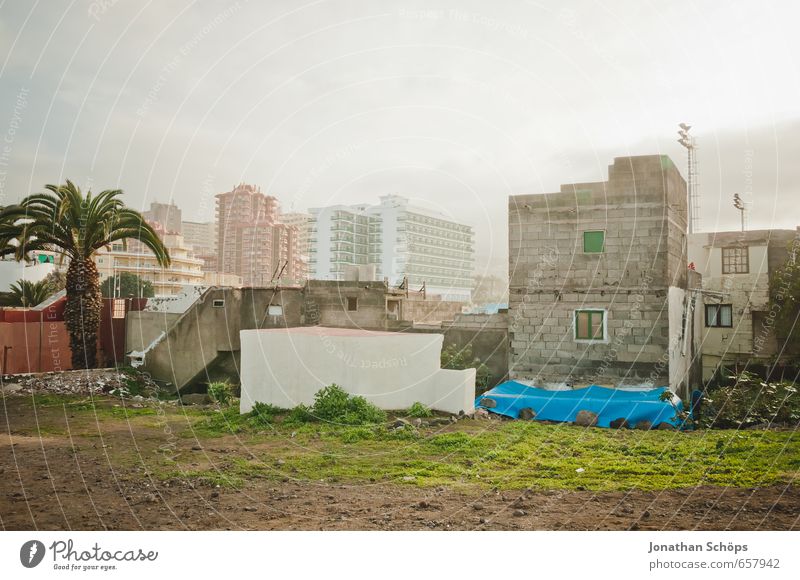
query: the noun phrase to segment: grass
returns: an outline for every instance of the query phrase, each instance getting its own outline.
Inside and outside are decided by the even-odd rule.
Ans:
[[[267,421],[256,415],[240,415],[236,407],[222,409],[164,406],[158,418],[155,403],[142,408],[120,407],[118,399],[62,397],[35,397],[43,435],[66,410],[75,417],[69,423],[76,424],[83,417],[93,432],[110,430],[129,424],[141,430],[133,432],[138,444],[158,445],[163,435],[163,421],[169,422],[184,448],[177,462],[151,466],[160,478],[191,478],[199,483],[239,488],[256,479],[290,479],[352,483],[391,482],[399,485],[551,489],[610,491],[637,489],[654,491],[700,485],[757,487],[788,481],[800,474],[800,435],[790,430],[701,430],[689,432],[586,429],[565,425],[546,425],[530,422],[461,421],[443,428],[390,430],[383,426],[336,426],[328,423],[286,424],[276,410],[271,410]],[[188,450],[190,440],[199,440],[206,449],[217,441],[231,449],[202,463],[199,452]],[[28,398],[16,412],[26,412],[32,402]]]

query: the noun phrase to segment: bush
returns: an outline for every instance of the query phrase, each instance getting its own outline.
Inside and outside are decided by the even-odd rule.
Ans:
[[[407,413],[408,416],[416,418],[424,418],[431,417],[433,414],[431,410],[427,407],[421,403],[415,401],[408,410]]]
[[[281,414],[284,410],[273,405],[261,402],[255,402],[249,416],[251,420],[251,422],[257,425],[264,425],[264,426],[273,424],[277,415]]]
[[[287,422],[304,422],[323,421],[347,425],[363,425],[381,423],[386,422],[386,413],[362,397],[350,395],[335,383],[316,392],[314,404],[310,407],[301,404],[294,408],[287,418]]]
[[[743,372],[737,376],[731,376],[732,383],[715,387],[709,390],[703,400],[700,421],[701,425],[718,428],[738,428],[750,426],[775,424],[796,426],[800,421],[800,396],[795,385],[786,381],[768,382],[749,372]]]
[[[489,389],[491,376],[491,372],[485,364],[483,364],[479,358],[473,356],[471,344],[468,344],[460,349],[456,344],[452,344],[442,350],[440,359],[441,363],[441,368],[460,370],[471,368],[476,368],[476,394],[480,394]]]
[[[220,405],[225,406],[230,405],[233,398],[233,390],[230,384],[226,381],[217,381],[209,383],[207,391],[208,395],[212,400]]]

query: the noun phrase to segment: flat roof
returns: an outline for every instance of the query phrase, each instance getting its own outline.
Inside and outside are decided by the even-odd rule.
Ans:
[[[374,331],[362,329],[344,328],[313,326],[306,327],[296,327],[265,329],[249,329],[242,332],[254,332],[277,333],[326,337],[362,337],[385,336],[420,336],[420,333],[412,334],[408,333],[384,331]]]

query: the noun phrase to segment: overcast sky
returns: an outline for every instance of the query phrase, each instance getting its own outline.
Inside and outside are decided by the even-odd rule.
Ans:
[[[800,10],[794,2],[683,1],[545,2],[388,1],[150,2],[124,0],[0,2],[0,205],[68,178],[92,189],[123,188],[132,207],[146,208],[152,200],[175,201],[189,220],[213,220],[214,195],[244,180],[279,198],[287,211],[334,203],[372,202],[384,193],[400,193],[476,228],[479,270],[505,271],[507,260],[507,195],[556,191],[561,183],[604,179],[615,155],[669,154],[685,174],[685,152],[675,141],[678,122],[690,122],[699,143],[703,229],[736,229],[739,218],[729,199],[738,191],[751,203],[750,228],[800,226]]]

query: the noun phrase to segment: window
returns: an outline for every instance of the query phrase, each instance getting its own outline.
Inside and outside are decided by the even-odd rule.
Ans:
[[[347,311],[357,311],[358,301],[357,297],[347,297]]]
[[[113,319],[121,319],[125,318],[125,299],[113,299],[112,316]]]
[[[268,315],[273,316],[280,316],[283,314],[282,307],[281,305],[269,305],[268,308]]]
[[[732,306],[729,304],[721,304],[715,305],[706,305],[706,327],[724,327],[728,328],[732,327]]]
[[[583,234],[583,249],[584,253],[604,253],[604,239],[605,231],[585,231]]]
[[[225,305],[225,300],[223,299],[216,299],[212,301],[212,307],[215,308],[223,308]]]
[[[601,310],[575,310],[575,340],[588,340],[592,341],[605,339],[605,311]]]
[[[748,247],[732,247],[722,248],[722,274],[728,274],[749,273],[749,256]]]

